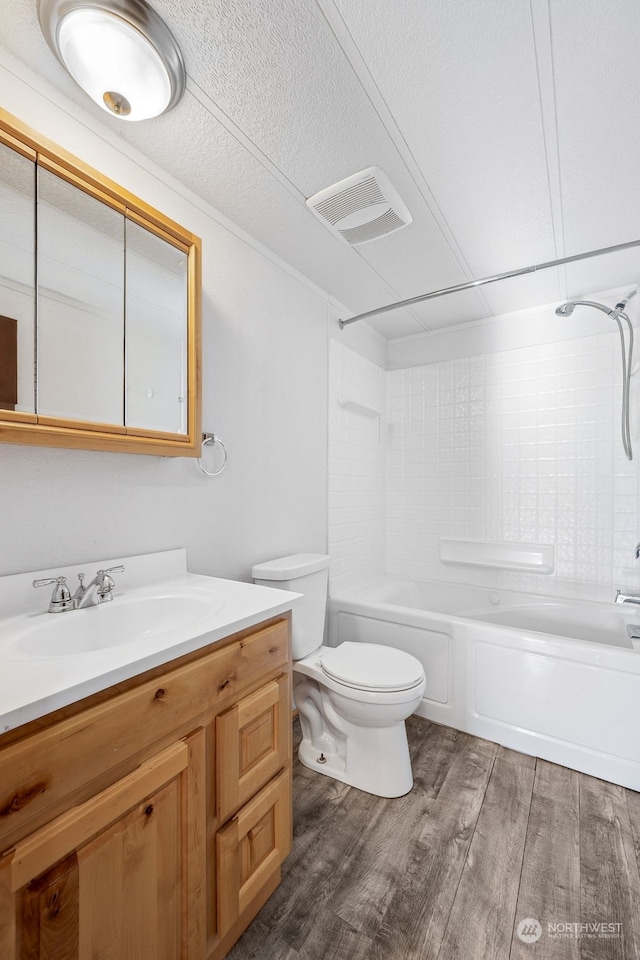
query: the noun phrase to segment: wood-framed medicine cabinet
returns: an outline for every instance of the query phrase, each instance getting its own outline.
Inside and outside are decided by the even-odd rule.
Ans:
[[[0,109],[0,442],[17,443],[170,456],[200,456],[202,438],[200,376],[201,249],[198,237]]]

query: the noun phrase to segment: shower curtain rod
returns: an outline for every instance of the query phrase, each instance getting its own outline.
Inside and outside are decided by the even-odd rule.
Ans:
[[[575,255],[541,263],[476,280],[467,282],[427,293],[371,310],[347,319],[338,321],[341,330],[352,323],[425,301],[474,288],[505,279],[513,278],[545,269],[595,257],[604,254],[616,252],[640,246],[640,239],[631,241]]]

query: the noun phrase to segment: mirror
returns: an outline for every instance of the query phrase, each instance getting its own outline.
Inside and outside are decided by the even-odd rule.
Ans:
[[[186,430],[186,406],[187,258],[183,252],[134,222],[126,220],[126,353],[126,398],[125,421],[128,426],[184,434]]]
[[[36,136],[0,110],[0,440],[181,456],[199,456],[201,443],[199,366],[200,244],[197,238],[96,172],[37,140]]]
[[[34,367],[35,261],[35,165],[32,159],[0,143],[0,416],[3,411],[34,413],[35,407],[33,372]]]
[[[36,410],[42,416],[124,426],[124,215],[45,169],[38,167],[37,317]]]

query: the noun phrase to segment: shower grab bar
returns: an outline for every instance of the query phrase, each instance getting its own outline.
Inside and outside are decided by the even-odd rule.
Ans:
[[[350,318],[338,321],[339,328],[343,330],[346,326],[362,320],[429,300],[475,288],[502,280],[521,276],[545,269],[591,258],[604,254],[618,252],[640,246],[640,239],[636,240],[601,248],[583,253],[544,262],[476,280],[466,282],[420,295],[380,307],[363,313]]]

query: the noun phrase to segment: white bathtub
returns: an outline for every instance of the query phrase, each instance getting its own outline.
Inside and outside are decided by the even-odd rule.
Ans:
[[[640,790],[640,641],[630,640],[627,626],[640,623],[640,605],[559,600],[549,597],[455,584],[386,578],[348,595],[329,598],[329,643],[336,645],[347,640],[382,643],[407,651],[422,661],[428,683],[417,713],[432,720],[636,790]]]

